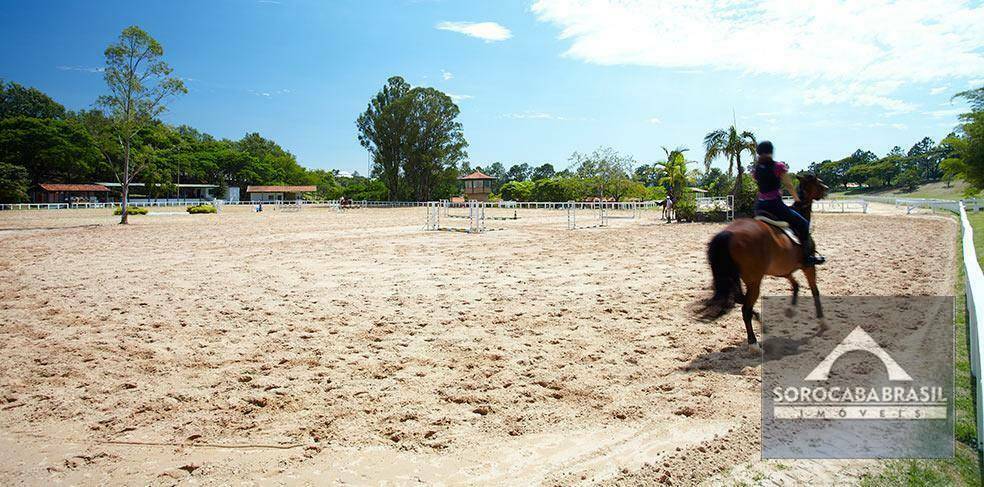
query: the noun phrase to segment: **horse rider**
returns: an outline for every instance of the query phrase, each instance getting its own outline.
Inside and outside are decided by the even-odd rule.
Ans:
[[[823,263],[826,259],[819,255],[815,255],[815,245],[810,234],[810,222],[794,209],[787,206],[782,200],[782,188],[786,189],[798,204],[801,200],[788,171],[788,167],[785,163],[773,160],[773,145],[769,140],[758,143],[756,148],[757,158],[752,174],[758,186],[758,193],[755,208],[755,214],[777,219],[787,222],[800,240],[803,253],[803,262],[805,267],[811,267]]]

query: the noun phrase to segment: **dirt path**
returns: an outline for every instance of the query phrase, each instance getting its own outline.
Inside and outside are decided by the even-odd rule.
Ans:
[[[759,393],[758,358],[743,349],[744,332],[736,313],[715,324],[694,323],[685,309],[709,284],[703,246],[720,225],[618,221],[610,228],[567,232],[565,214],[531,210],[483,235],[423,231],[423,209],[278,212],[228,208],[221,215],[141,217],[124,229],[100,212],[12,212],[0,216],[0,419],[0,483],[199,483],[373,483],[388,479],[396,483],[502,484],[505,479],[522,479],[522,483],[630,483],[671,479],[678,485],[709,481],[757,453]],[[827,295],[952,293],[957,225],[951,218],[871,215],[818,215],[816,231],[820,247],[832,262],[821,272],[820,287]],[[788,294],[786,282],[770,279],[764,292]]]

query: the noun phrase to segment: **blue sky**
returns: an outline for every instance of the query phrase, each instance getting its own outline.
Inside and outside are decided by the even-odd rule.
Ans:
[[[643,163],[659,159],[663,147],[687,146],[690,159],[703,160],[702,135],[732,122],[776,143],[777,156],[798,169],[812,161],[843,157],[860,146],[882,155],[897,144],[907,148],[926,135],[939,140],[955,126],[963,104],[949,99],[956,92],[984,84],[984,13],[981,2],[855,2],[821,1],[816,5],[775,0],[602,1],[546,0],[528,1],[350,0],[205,0],[199,1],[0,2],[0,78],[37,87],[72,109],[89,107],[102,91],[102,52],[126,25],[139,25],[164,44],[167,60],[191,91],[172,103],[166,121],[187,124],[219,137],[236,138],[254,131],[277,141],[308,167],[366,172],[366,154],[357,141],[354,120],[390,75],[401,75],[414,85],[434,86],[457,99],[472,165],[550,162],[563,169],[571,153],[610,145]]]

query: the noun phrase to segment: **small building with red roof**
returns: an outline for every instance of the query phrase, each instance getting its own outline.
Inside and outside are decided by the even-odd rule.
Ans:
[[[110,193],[110,189],[102,184],[76,184],[54,183],[41,183],[32,193],[31,198],[34,203],[61,203],[84,202],[106,202]]]
[[[488,201],[489,197],[492,192],[492,183],[496,178],[488,175],[477,170],[469,174],[458,178],[463,184],[462,190],[464,195],[468,200],[483,201]]]

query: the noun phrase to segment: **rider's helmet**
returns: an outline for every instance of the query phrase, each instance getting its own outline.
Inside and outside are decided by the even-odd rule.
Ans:
[[[773,152],[773,145],[771,142],[766,140],[758,143],[757,145],[756,152],[759,156],[772,156]]]

